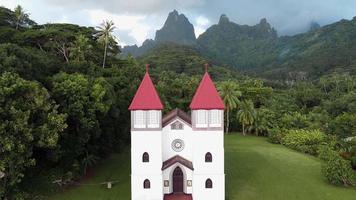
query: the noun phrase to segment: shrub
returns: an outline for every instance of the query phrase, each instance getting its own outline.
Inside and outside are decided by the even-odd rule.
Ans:
[[[281,144],[281,142],[283,138],[285,135],[286,130],[280,129],[271,129],[270,131],[269,129],[268,137],[268,141],[275,144]]]
[[[325,134],[318,130],[291,130],[287,132],[287,134],[283,137],[282,142],[282,144],[285,145],[290,148],[306,153],[313,155],[317,155],[318,150],[320,145],[324,142],[326,138]]]
[[[336,156],[338,155],[336,151],[335,151],[328,145],[320,145],[319,149],[318,150],[318,155],[319,153],[318,157],[323,160],[326,161],[330,160],[330,158],[334,157],[332,156]]]
[[[354,185],[354,181],[353,172],[351,167],[350,162],[337,155],[333,154],[330,154],[328,159],[327,159],[326,163],[323,164],[322,169],[322,173],[331,184],[338,185],[350,186]]]

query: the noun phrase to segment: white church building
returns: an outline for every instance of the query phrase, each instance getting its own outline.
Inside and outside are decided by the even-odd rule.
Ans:
[[[178,109],[174,110],[162,117],[162,111],[164,107],[154,86],[147,70],[141,83],[133,99],[129,108],[131,112],[131,200],[225,200],[224,146],[224,135],[223,131],[224,117],[224,105],[208,72],[206,71],[198,87],[190,105],[191,114],[189,115]]]

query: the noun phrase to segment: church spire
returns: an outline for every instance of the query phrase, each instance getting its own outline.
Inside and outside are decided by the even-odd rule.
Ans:
[[[198,87],[190,105],[191,110],[205,109],[209,110],[210,109],[219,109],[223,110],[225,107],[223,102],[207,70],[208,64],[205,64],[205,73]]]

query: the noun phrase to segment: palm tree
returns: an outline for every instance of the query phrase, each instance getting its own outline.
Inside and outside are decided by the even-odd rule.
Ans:
[[[84,60],[85,60],[85,55],[91,50],[92,46],[91,44],[90,46],[89,40],[88,38],[81,34],[82,35],[77,36],[75,41],[74,42],[73,46],[69,49],[70,51],[70,55],[68,56],[75,58],[78,62]]]
[[[255,114],[253,123],[252,124],[249,129],[249,131],[254,130],[257,137],[259,134],[259,133],[265,130],[267,130],[266,121],[261,112],[261,109],[257,109],[259,110],[255,110]]]
[[[234,82],[230,80],[228,81],[221,82],[218,86],[218,89],[221,96],[224,102],[226,109],[226,134],[228,134],[229,130],[229,122],[230,124],[229,115],[230,111],[236,109],[239,103],[239,97],[241,96],[241,92],[239,90],[238,92],[237,84]]]
[[[242,124],[243,131],[243,135],[246,135],[245,131],[245,127],[246,125],[248,126],[253,124],[255,117],[255,111],[254,107],[253,102],[249,100],[250,101],[244,101],[240,104],[239,109],[239,110],[237,113],[237,117],[238,121]]]
[[[99,42],[103,44],[104,44],[104,53],[103,64],[103,68],[105,68],[106,59],[107,55],[107,50],[110,44],[114,42],[115,41],[115,37],[113,34],[113,32],[115,28],[114,23],[111,21],[105,20],[101,25],[97,27],[99,30],[98,34],[97,32],[98,40]]]
[[[98,161],[98,157],[94,156],[96,155],[90,154],[88,152],[87,150],[85,156],[82,161],[83,167],[83,172],[85,176],[87,174],[87,170],[89,166],[90,167],[94,165]]]
[[[21,24],[26,20],[29,18],[29,14],[25,12],[23,8],[19,5],[15,7],[14,12],[15,17],[16,21],[16,30],[18,30],[20,25]]]

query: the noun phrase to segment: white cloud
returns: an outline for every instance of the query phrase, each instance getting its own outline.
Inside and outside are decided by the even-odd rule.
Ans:
[[[20,1],[18,0],[0,0],[0,6],[3,6],[12,10],[18,5],[20,4]]]
[[[196,22],[198,26],[205,26],[209,25],[210,21],[209,19],[203,16],[200,16],[196,18]]]
[[[133,37],[136,41],[140,45],[148,36],[149,31],[153,28],[148,25],[147,21],[147,16],[143,15],[128,15],[124,14],[120,15],[112,14],[108,12],[101,10],[89,10],[86,12],[88,12],[91,22],[91,24],[97,24],[97,25],[103,22],[103,20],[112,20],[114,23],[118,31],[124,31],[128,32],[129,36]],[[123,40],[123,42],[119,41],[121,45],[124,45]],[[120,36],[118,36],[119,38],[120,40]]]
[[[197,37],[203,33],[205,32],[205,31],[211,23],[209,19],[203,16],[198,16],[195,20],[195,34]]]

